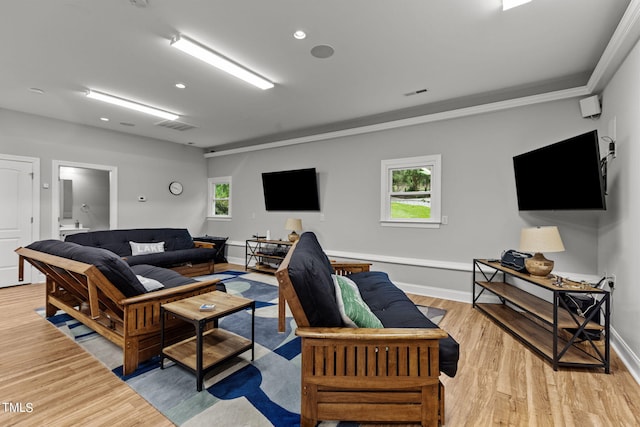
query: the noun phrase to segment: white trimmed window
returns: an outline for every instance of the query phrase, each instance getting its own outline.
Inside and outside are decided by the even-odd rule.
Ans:
[[[423,227],[436,228],[440,226],[441,220],[441,155],[424,156],[398,159],[382,160],[381,165],[381,225],[386,226]]]
[[[231,188],[231,176],[225,177],[208,178],[208,217],[213,218],[231,218],[232,209]]]

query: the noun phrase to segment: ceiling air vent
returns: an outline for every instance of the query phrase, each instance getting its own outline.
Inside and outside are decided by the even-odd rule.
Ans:
[[[196,126],[186,123],[178,121],[165,120],[159,122],[154,125],[158,126],[163,127],[179,131],[185,131],[196,128],[198,126]]]

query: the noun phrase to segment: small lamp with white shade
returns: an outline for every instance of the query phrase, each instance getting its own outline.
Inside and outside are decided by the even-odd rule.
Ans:
[[[554,266],[554,261],[546,259],[541,252],[561,252],[565,250],[564,246],[557,227],[555,226],[538,226],[540,227],[525,228],[521,230],[521,237],[519,250],[523,252],[532,252],[536,254],[532,257],[525,260],[525,267],[530,274],[537,276],[546,276],[550,274]]]
[[[302,223],[301,219],[297,218],[287,218],[285,225],[285,229],[292,231],[288,236],[289,241],[294,242],[300,237],[297,233],[302,231]]]

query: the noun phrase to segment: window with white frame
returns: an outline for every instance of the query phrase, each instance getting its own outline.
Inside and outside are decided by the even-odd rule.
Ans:
[[[441,155],[432,155],[397,159],[382,160],[381,165],[381,224],[392,226],[439,227],[441,220]]]
[[[231,200],[231,176],[225,177],[208,178],[208,216],[212,218],[231,218],[231,209],[232,205]]]

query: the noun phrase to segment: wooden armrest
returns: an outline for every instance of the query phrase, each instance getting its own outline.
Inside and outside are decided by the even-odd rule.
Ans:
[[[163,289],[139,295],[122,300],[118,302],[124,306],[137,303],[150,301],[164,299],[171,296],[178,295],[182,293],[189,292],[210,286],[220,281],[220,278],[211,280],[193,283],[167,289]]]
[[[45,253],[22,247],[15,250],[15,252],[32,264],[33,264],[32,260],[57,267],[80,274],[86,274],[93,266],[93,265]]]
[[[298,327],[295,334],[304,338],[327,339],[366,340],[382,340],[387,341],[413,339],[438,339],[447,338],[448,334],[444,330],[437,328],[344,328],[338,327],[334,328],[312,327]]]
[[[352,273],[364,272],[370,270],[371,263],[357,262],[350,262],[336,261],[332,260],[331,265],[336,273],[342,275]]]
[[[215,248],[215,243],[209,242],[198,241],[194,241],[194,246],[197,248]]]

